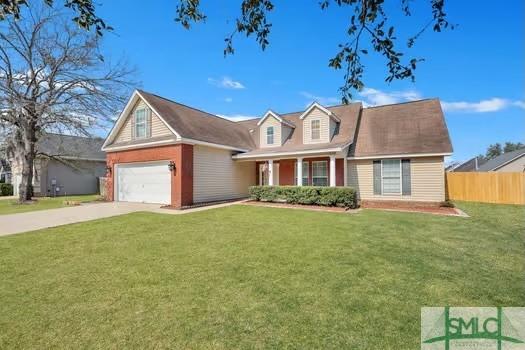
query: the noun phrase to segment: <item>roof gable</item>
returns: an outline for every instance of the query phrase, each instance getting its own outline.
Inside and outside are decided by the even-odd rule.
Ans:
[[[316,108],[320,110],[337,122],[340,122],[340,119],[330,110],[324,107],[320,104],[318,102],[314,102],[300,115],[299,119],[302,120],[314,109]]]
[[[271,110],[268,110],[262,118],[258,121],[257,126],[260,126],[267,118],[271,116],[273,117],[281,123],[289,127],[294,128],[295,128],[295,125],[292,123],[282,118],[276,113]]]
[[[151,110],[178,139],[182,138],[175,129],[168,124],[160,114],[142,95],[140,91],[135,90],[131,96],[122,112],[120,114],[107,137],[102,147],[103,151],[105,149],[115,141],[129,117],[134,108],[139,102],[139,100],[145,103],[147,107],[151,109]],[[147,138],[141,141],[143,142],[147,142]]]

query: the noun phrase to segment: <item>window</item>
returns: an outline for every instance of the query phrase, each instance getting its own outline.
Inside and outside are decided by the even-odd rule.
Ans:
[[[147,126],[146,109],[142,108],[143,109],[137,109],[135,112],[135,137],[138,138],[145,138],[147,135]]]
[[[312,120],[311,123],[311,139],[314,140],[319,140],[320,138],[320,120]]]
[[[275,127],[271,126],[266,129],[267,143],[269,145],[273,144],[274,142],[274,128]]]
[[[382,194],[401,194],[401,161],[398,159],[389,159],[387,160],[382,160],[381,178],[382,180]]]
[[[302,185],[304,186],[308,186],[309,178],[309,163],[304,161],[302,163]],[[297,162],[294,167],[294,176],[296,185],[298,184],[297,171]]]
[[[315,161],[313,162],[312,163],[312,185],[315,186],[328,186],[328,162],[326,161]]]

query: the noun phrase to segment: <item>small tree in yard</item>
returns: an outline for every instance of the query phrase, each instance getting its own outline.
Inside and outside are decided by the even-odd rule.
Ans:
[[[93,128],[107,125],[122,107],[134,83],[129,80],[133,71],[122,59],[113,64],[104,61],[99,50],[99,36],[79,28],[63,13],[48,7],[29,7],[25,16],[20,20],[11,18],[1,22],[0,31],[0,124],[4,131],[7,154],[22,168],[22,177],[18,192],[20,201],[30,200],[32,195],[33,165],[37,152],[35,145],[43,133],[51,131],[66,132],[72,134],[89,135]]]

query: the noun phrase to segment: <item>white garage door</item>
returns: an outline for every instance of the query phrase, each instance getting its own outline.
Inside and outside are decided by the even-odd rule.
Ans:
[[[117,164],[117,178],[116,195],[117,201],[167,204],[171,204],[171,173],[168,167],[168,162],[157,163],[125,164]]]

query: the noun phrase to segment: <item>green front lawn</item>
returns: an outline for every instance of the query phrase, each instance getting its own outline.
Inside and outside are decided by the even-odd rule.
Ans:
[[[0,348],[42,349],[51,348],[147,349],[152,348],[187,349],[420,349],[420,307],[425,306],[524,306],[525,300],[524,207],[475,204],[461,204],[462,208],[471,215],[470,219],[419,214],[366,210],[356,214],[327,213],[240,205],[182,215],[139,213],[0,238]]]
[[[31,211],[51,209],[65,207],[64,201],[73,201],[88,202],[97,200],[101,197],[98,195],[80,195],[76,196],[47,197],[34,198],[37,201],[27,204],[19,204],[17,199],[2,199],[0,196],[0,215],[21,213]],[[0,223],[1,225],[1,218]]]

